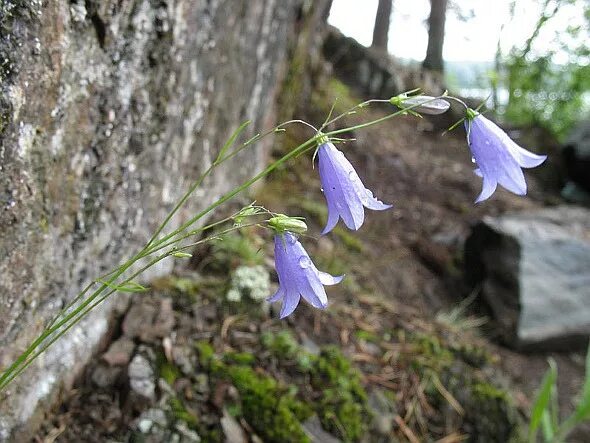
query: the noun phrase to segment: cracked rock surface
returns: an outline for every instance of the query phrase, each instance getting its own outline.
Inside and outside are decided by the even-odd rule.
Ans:
[[[0,368],[8,364],[40,333],[47,320],[91,280],[137,250],[194,179],[209,166],[226,139],[242,121],[252,120],[247,138],[275,121],[274,101],[298,1],[170,0],[156,2],[145,0],[30,1],[8,0],[0,3],[0,247]],[[60,384],[69,385],[108,328],[108,319],[114,305],[126,302],[120,296],[71,330],[67,340],[58,343],[0,397],[0,441],[27,430],[38,407],[51,401]],[[175,221],[177,225],[262,167],[265,147],[261,144],[209,179]],[[167,264],[153,271],[148,278],[166,271]]]

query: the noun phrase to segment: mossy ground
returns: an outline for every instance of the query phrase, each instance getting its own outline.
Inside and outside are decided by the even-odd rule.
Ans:
[[[318,236],[327,216],[317,174],[306,159],[288,168],[278,168],[255,197],[258,202],[278,212],[306,216],[311,235],[301,239],[319,269],[347,276],[341,285],[327,289],[330,306],[326,311],[317,311],[302,303],[288,320],[279,320],[259,305],[229,304],[224,300],[232,269],[243,264],[271,265],[272,243],[264,230],[248,229],[235,238],[197,250],[184,272],[153,283],[154,294],[137,297],[133,303],[145,303],[148,297],[173,299],[175,326],[169,335],[171,349],[164,349],[163,340],[146,344],[156,349],[158,375],[171,390],[161,389],[159,395],[168,395],[167,411],[199,433],[203,441],[224,441],[220,420],[226,410],[246,433],[266,441],[308,441],[302,423],[316,414],[323,429],[341,440],[354,442],[393,441],[507,441],[518,438],[522,420],[519,408],[498,364],[497,352],[474,329],[465,329],[466,321],[452,325],[437,320],[433,300],[446,300],[461,288],[449,281],[449,275],[434,274],[414,248],[417,238],[429,238],[440,231],[468,225],[469,220],[446,197],[425,186],[433,172],[415,168],[416,156],[429,155],[434,165],[443,162],[450,171],[458,159],[442,157],[457,154],[457,140],[420,138],[424,152],[404,149],[400,144],[410,133],[409,125],[387,133],[392,143],[384,144],[385,132],[372,135],[354,134],[361,149],[347,153],[367,183],[383,201],[397,203],[393,212],[368,212],[362,231],[352,232],[339,228],[331,236]],[[78,393],[93,393],[83,414],[66,418],[72,431],[86,425],[97,426],[90,410],[101,395],[116,398],[116,389],[97,390],[89,381]],[[455,174],[442,180],[457,190],[453,200],[469,206],[477,190],[468,177],[462,181]],[[333,97],[348,93],[345,87],[333,80],[329,90],[315,96],[319,114],[325,115]],[[134,416],[125,415],[123,398],[108,404],[123,411],[115,431],[101,433],[103,440],[120,436],[133,425]],[[310,134],[301,130],[288,131],[277,150],[295,144]],[[374,410],[370,403],[376,391],[393,406],[389,412]],[[396,173],[387,180],[372,180],[387,174],[390,168]],[[385,413],[388,426],[376,426]],[[371,169],[371,157],[376,157],[378,166]],[[396,200],[404,191],[407,203]],[[182,361],[175,360],[177,354],[189,356]],[[341,98],[337,106],[344,108],[348,105]],[[473,176],[467,163],[465,177]],[[196,361],[187,369],[185,360]],[[500,204],[509,207],[503,196]]]

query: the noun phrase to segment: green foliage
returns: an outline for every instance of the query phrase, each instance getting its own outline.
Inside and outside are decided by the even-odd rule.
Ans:
[[[529,439],[533,442],[536,438],[537,431],[549,409],[551,400],[555,395],[555,385],[557,377],[557,369],[553,360],[549,362],[550,367],[544,376],[542,383],[533,405],[529,427]]]
[[[187,409],[182,401],[177,397],[171,397],[168,402],[173,420],[183,421],[192,429],[198,430],[198,426],[199,424],[198,419],[195,414]]]
[[[180,370],[174,365],[167,360],[163,352],[159,352],[156,359],[157,372],[160,378],[164,379],[168,384],[172,386],[177,378],[181,376]]]
[[[590,89],[590,48],[587,43],[590,36],[590,5],[574,0],[566,0],[562,6],[569,4],[585,10],[586,24],[580,27],[569,27],[555,36],[555,43],[551,48],[540,53],[534,51],[535,41],[541,30],[559,11],[559,5],[546,1],[544,10],[533,34],[522,49],[513,49],[506,61],[507,81],[509,101],[505,111],[506,119],[518,125],[527,125],[532,124],[544,127],[554,134],[558,139],[562,140],[575,123],[583,118],[588,111],[587,93]],[[566,60],[556,59],[556,55],[562,58],[566,56]]]
[[[424,372],[424,370],[431,370],[439,371],[450,366],[453,361],[453,353],[443,345],[437,336],[423,333],[416,333],[411,337],[412,343],[415,347],[415,357],[412,361],[412,366],[419,372]]]
[[[433,332],[419,332],[407,333],[403,330],[398,330],[398,340],[403,344],[404,352],[398,357],[400,366],[409,366],[424,383],[424,391],[428,397],[428,401],[437,411],[454,410],[456,419],[462,423],[461,428],[470,430],[472,436],[478,435],[478,441],[513,441],[521,432],[521,420],[508,392],[495,384],[489,375],[475,368],[480,368],[492,358],[487,352],[474,344],[457,340],[455,336],[438,335]],[[451,420],[447,415],[443,414],[446,420]]]
[[[261,339],[263,346],[279,359],[295,359],[296,357],[301,351],[297,342],[289,330],[282,330],[275,334],[271,332],[263,332]]]
[[[354,332],[354,336],[358,339],[363,340],[367,342],[376,343],[378,344],[381,340],[379,336],[372,332],[367,331],[363,330],[357,330]]]
[[[279,385],[276,380],[271,377],[257,374],[252,368],[243,366],[227,366],[224,371],[239,392],[241,401],[241,412],[246,420],[265,441],[280,442],[298,442],[305,443],[310,441],[304,432],[300,422],[312,415],[309,407],[295,398],[295,392]]]
[[[218,358],[210,344],[204,340],[194,343],[198,351],[200,364],[215,377],[228,380],[235,386],[239,393],[239,402],[228,407],[228,411],[235,416],[243,416],[246,420],[265,441],[274,442],[289,442],[306,443],[310,441],[301,427],[301,423],[312,414],[311,408],[303,402],[297,399],[297,389],[293,386],[283,386],[272,377],[258,373],[251,366],[255,361],[255,357],[248,353],[229,352]],[[265,346],[281,355],[294,355],[297,344],[287,330],[275,335],[268,333],[263,336]]]
[[[215,352],[213,348],[210,343],[204,340],[196,341],[194,345],[197,350],[199,357],[199,362],[202,367],[208,368],[212,362],[215,356]]]
[[[299,372],[309,377],[312,386],[320,396],[311,406],[320,419],[323,427],[330,432],[346,441],[358,441],[365,433],[371,420],[371,412],[367,404],[367,395],[361,383],[359,373],[337,347],[333,346],[324,347],[318,356],[309,353],[300,347],[290,332],[285,330],[277,334],[267,333],[263,335],[262,340],[263,346],[279,359],[295,361]]]
[[[229,363],[241,365],[251,365],[256,362],[256,358],[253,354],[246,352],[227,352],[224,356],[224,362]]]
[[[542,429],[543,438],[545,442],[558,443],[565,442],[565,438],[576,426],[585,421],[590,419],[590,345],[586,358],[586,374],[585,379],[576,408],[570,416],[560,423],[557,401],[557,369],[554,361],[549,360],[549,368],[545,374],[532,408],[529,429],[529,442],[535,442],[539,427]]]
[[[575,414],[577,420],[581,421],[590,419],[590,346],[586,358],[586,369],[585,380],[584,385],[582,389],[582,395]]]
[[[321,354],[315,360],[311,370],[311,382],[315,389],[321,391],[322,395],[315,407],[316,412],[325,428],[336,435],[340,435],[345,441],[357,441],[367,432],[367,425],[371,419],[371,412],[367,405],[367,395],[361,384],[358,371],[352,368],[350,361],[343,355],[337,347],[330,346],[322,349]]]
[[[170,287],[183,294],[187,295],[192,298],[197,294],[199,287],[199,282],[196,280],[191,278],[170,276],[166,282]]]

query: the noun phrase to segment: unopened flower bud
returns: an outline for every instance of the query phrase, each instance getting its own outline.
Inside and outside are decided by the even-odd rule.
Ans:
[[[448,101],[430,96],[421,95],[419,96],[413,96],[409,97],[404,93],[390,99],[390,103],[399,108],[402,109],[411,107],[411,111],[422,114],[436,115],[445,113],[450,108],[450,104]]]
[[[304,234],[307,230],[307,226],[305,222],[300,218],[290,217],[286,215],[282,214],[278,214],[278,215],[269,219],[268,223],[270,227],[279,233],[290,232],[298,234]]]

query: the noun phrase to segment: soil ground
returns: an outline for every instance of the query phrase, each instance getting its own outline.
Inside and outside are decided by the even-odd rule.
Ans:
[[[180,399],[174,410],[204,440],[242,438],[239,431],[230,438],[227,423],[234,423],[252,441],[277,441],[247,413],[246,393],[229,369],[242,352],[255,357],[246,362],[256,375],[273,377],[282,386],[296,386],[296,397],[309,406],[325,400],[325,391],[314,382],[326,345],[337,345],[358,373],[359,382],[371,398],[385,397],[392,404],[377,413],[390,422],[377,424],[375,419],[363,429],[380,430],[358,439],[334,419],[334,426],[319,410],[321,428],[340,440],[381,441],[505,441],[498,430],[497,440],[482,430],[481,419],[470,415],[469,396],[446,375],[468,367],[477,383],[497,387],[500,400],[506,391],[517,418],[501,404],[495,411],[504,423],[491,423],[500,430],[509,420],[523,424],[550,357],[558,363],[561,412],[566,414],[583,381],[583,353],[520,354],[496,343],[493,324],[480,322],[487,312],[477,299],[457,318],[449,314],[469,294],[462,275],[462,246],[472,224],[484,216],[538,208],[550,200],[532,175],[527,173],[530,193],[525,199],[499,189],[489,201],[474,206],[482,181],[474,173],[462,129],[442,136],[429,121],[407,116],[352,134],[356,141],[340,145],[368,188],[385,203],[393,203],[395,208],[382,212],[367,211],[365,225],[355,234],[342,228],[342,221],[332,235],[319,237],[326,215],[318,175],[305,157],[274,173],[256,193],[257,202],[274,211],[307,217],[310,235],[301,239],[319,269],[348,274],[344,283],[328,290],[330,305],[327,311],[317,311],[303,303],[287,321],[277,320],[276,309],[267,314],[259,306],[239,307],[221,301],[230,271],[240,264],[260,263],[272,269],[272,251],[269,233],[255,229],[246,236],[257,252],[254,259],[211,248],[196,251],[194,260],[176,276],[154,283],[154,293],[135,298],[125,318],[117,320],[113,339],[132,342],[114,363],[102,354],[90,365],[74,390],[64,395],[63,402],[49,415],[34,441],[138,441],[138,417],[152,407]],[[168,383],[158,385],[153,400],[139,399],[128,386],[128,360],[138,353],[148,356]],[[277,350],[268,338],[269,331],[276,337],[287,331],[303,351]],[[223,368],[214,370],[195,342],[207,341]],[[287,134],[277,151],[305,136],[305,128]],[[583,429],[569,441],[589,441],[588,429]],[[309,368],[301,370],[301,356],[313,355]],[[379,110],[366,110],[362,120],[381,114]],[[459,355],[465,363],[457,369],[454,359]],[[192,441],[177,429],[180,441]],[[188,354],[184,367],[178,354]],[[331,89],[324,101],[338,94]],[[486,416],[488,409],[474,412]],[[366,404],[359,393],[358,404]],[[337,406],[334,415],[342,418]],[[360,121],[358,114],[349,121]]]

